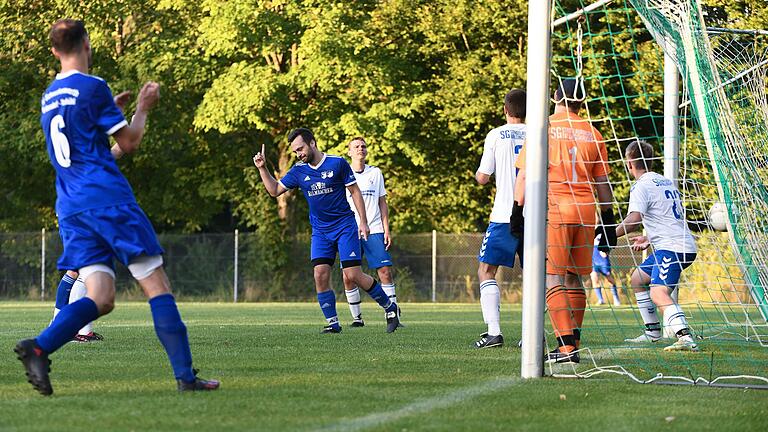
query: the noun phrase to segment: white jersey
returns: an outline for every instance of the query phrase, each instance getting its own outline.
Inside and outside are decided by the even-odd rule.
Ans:
[[[507,124],[494,129],[486,136],[483,153],[478,172],[490,175],[495,174],[496,190],[493,208],[490,217],[490,222],[501,223],[509,223],[513,205],[514,195],[514,187],[517,173],[515,164],[526,137],[526,124]]]
[[[647,172],[640,177],[631,188],[628,212],[640,212],[643,216],[643,224],[650,242],[656,250],[666,250],[678,253],[695,253],[697,248],[694,238],[688,228],[685,218],[680,193],[672,181],[655,172]]]
[[[379,204],[380,197],[385,196],[386,192],[384,184],[384,179],[380,169],[373,166],[365,165],[364,170],[360,173],[355,171],[354,174],[363,197],[368,224],[371,234],[383,233],[384,231]],[[349,191],[347,191],[347,200],[355,215],[356,220],[359,225],[360,219]]]

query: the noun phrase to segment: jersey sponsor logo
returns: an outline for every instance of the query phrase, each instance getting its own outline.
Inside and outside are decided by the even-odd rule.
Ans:
[[[316,182],[311,185],[311,190],[307,191],[307,196],[310,197],[326,194],[333,192],[333,187],[326,187],[326,183],[322,182]]]
[[[651,180],[657,187],[669,186],[673,184],[671,180],[661,177],[663,178],[655,178]]]
[[[334,173],[333,169],[328,171],[322,171],[321,173],[321,177],[324,179],[333,177]]]

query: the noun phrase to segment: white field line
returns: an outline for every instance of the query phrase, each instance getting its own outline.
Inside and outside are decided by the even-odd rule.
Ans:
[[[315,430],[319,432],[347,432],[364,430],[368,428],[377,427],[411,416],[427,413],[435,410],[449,407],[473,398],[495,392],[512,386],[522,382],[522,378],[512,377],[498,377],[490,381],[487,381],[477,385],[463,388],[447,394],[413,402],[398,409],[371,414],[361,417],[344,420]]]

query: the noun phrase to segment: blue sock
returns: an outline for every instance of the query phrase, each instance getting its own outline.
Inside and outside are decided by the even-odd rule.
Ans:
[[[69,302],[69,298],[72,287],[75,282],[75,279],[65,273],[60,282],[57,288],[56,296],[55,307],[60,310],[64,308]]]
[[[158,338],[165,349],[173,369],[176,379],[188,382],[196,380],[192,368],[192,359],[186,327],[182,321],[173,295],[169,293],[157,296],[149,300],[154,323],[154,327]]]
[[[328,291],[317,293],[317,299],[325,318],[329,325],[335,328],[340,328],[336,308],[336,298],[334,290],[328,290]]]
[[[599,301],[599,302],[603,302],[604,300],[602,293],[602,289],[598,288],[596,289],[595,290],[596,294]]]
[[[389,297],[384,291],[378,281],[374,280],[374,284],[367,292],[370,296],[373,299],[383,308],[388,312],[395,311],[397,307],[396,303],[392,302]]]
[[[71,340],[83,326],[99,317],[98,309],[94,301],[88,297],[84,297],[77,301],[63,307],[52,324],[47,328],[36,338],[36,342],[40,348],[48,354],[52,353]]]

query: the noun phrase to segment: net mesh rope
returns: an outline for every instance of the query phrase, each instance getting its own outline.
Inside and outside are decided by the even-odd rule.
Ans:
[[[587,377],[607,373],[626,375],[639,382],[674,382],[704,384],[767,385],[768,377],[764,366],[768,360],[768,334],[765,289],[768,278],[768,192],[768,103],[766,99],[766,41],[759,35],[722,32],[708,34],[696,0],[616,0],[552,28],[552,88],[567,77],[581,77],[587,95],[579,116],[602,133],[608,152],[609,176],[617,219],[625,218],[632,180],[624,159],[625,147],[638,138],[654,145],[656,172],[663,173],[664,49],[675,60],[683,80],[679,122],[681,138],[677,184],[682,194],[685,218],[706,229],[710,210],[715,203],[723,202],[728,210],[729,233],[705,229],[694,233],[699,250],[696,262],[682,273],[679,288],[679,302],[703,352],[695,353],[665,352],[661,349],[674,340],[640,344],[624,341],[642,334],[644,327],[628,277],[651,251],[635,252],[630,248],[632,236],[621,238],[610,255],[622,305],[611,305],[610,291],[604,290],[607,305],[596,305],[596,293],[586,277],[589,299],[582,331],[581,365],[549,365],[551,375]],[[553,21],[587,7],[591,1],[563,1],[553,3]],[[557,346],[552,329],[547,327],[548,350]]]

